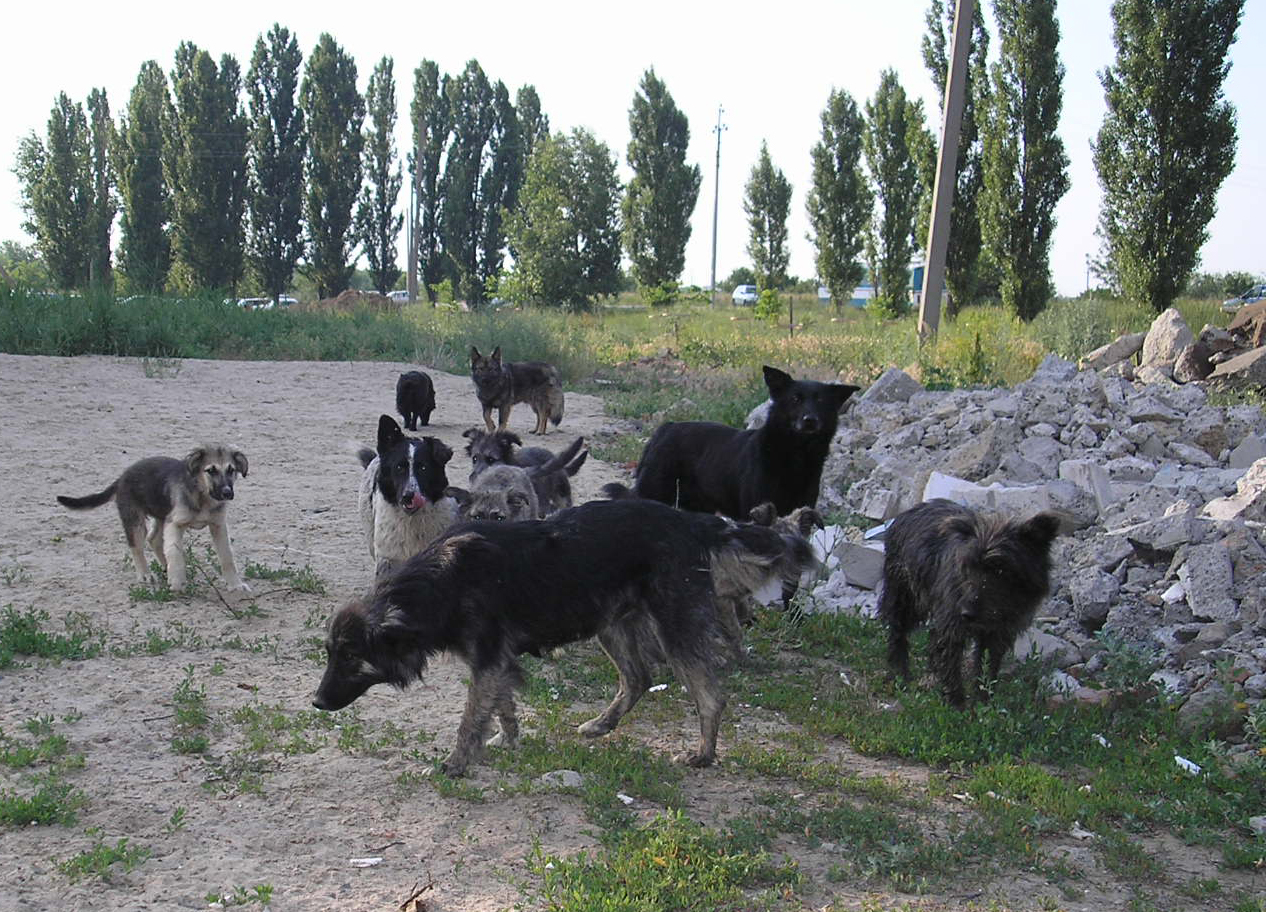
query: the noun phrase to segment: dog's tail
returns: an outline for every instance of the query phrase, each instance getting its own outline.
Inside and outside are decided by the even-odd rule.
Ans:
[[[371,448],[362,446],[357,448],[356,455],[363,468],[367,468],[373,460],[377,458],[377,452]]]
[[[100,493],[80,498],[58,495],[56,499],[59,503],[68,508],[78,510],[83,510],[96,508],[110,501],[115,496],[117,481]]]
[[[535,477],[548,475],[558,471],[564,471],[569,476],[574,475],[587,459],[588,449],[581,451],[584,444],[584,437],[578,437],[573,443],[543,464],[529,469],[530,474]]]
[[[618,500],[637,497],[636,491],[621,483],[615,482],[603,485],[600,492],[610,500]]]

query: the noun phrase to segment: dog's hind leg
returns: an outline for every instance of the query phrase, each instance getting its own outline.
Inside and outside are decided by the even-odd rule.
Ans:
[[[696,752],[684,752],[676,756],[674,760],[696,768],[710,766],[715,762],[717,737],[721,718],[726,702],[715,673],[705,660],[691,656],[670,656],[668,661],[675,675],[686,687],[695,702],[699,718],[700,730],[700,740]]]
[[[498,407],[498,422],[496,430],[502,432],[507,430],[509,418],[512,410],[512,405]],[[492,426],[490,422],[488,431],[492,432]]]
[[[250,592],[249,586],[240,577],[237,570],[232,552],[226,524],[221,515],[221,522],[210,522],[210,532],[220,564],[222,573],[229,587],[244,592]]]
[[[144,547],[146,539],[146,523],[144,515],[122,516],[125,534],[135,569],[137,581],[142,585],[148,584],[150,580],[148,565],[144,552]],[[159,560],[163,562],[160,548],[153,549],[160,555]],[[157,529],[161,535],[162,522],[158,522]],[[153,547],[153,539],[151,534],[150,543]]]
[[[636,624],[626,621],[620,621],[598,634],[599,643],[617,669],[619,677],[617,692],[610,705],[597,717],[579,726],[578,731],[583,737],[595,738],[604,735],[614,729],[620,720],[637,702],[651,685],[651,673],[642,657],[638,642]]]
[[[487,747],[497,747],[512,748],[516,746],[519,733],[519,727],[513,693],[516,683],[522,680],[522,673],[517,664],[512,662],[510,671],[505,676],[505,681],[497,699],[496,712],[501,730],[485,743]]]
[[[167,567],[166,555],[163,550],[163,539],[165,522],[161,519],[157,519],[147,535],[147,542],[150,549],[156,557],[165,574]]]
[[[910,679],[908,640],[910,632],[917,625],[917,616],[913,606],[914,598],[908,586],[898,573],[885,573],[884,586],[878,612],[888,626],[887,663],[892,675],[906,680]]]
[[[457,732],[456,743],[450,756],[441,765],[442,772],[450,776],[461,776],[482,751],[490,718],[499,707],[503,690],[509,687],[509,678],[503,662],[480,670],[472,666],[465,710]]]

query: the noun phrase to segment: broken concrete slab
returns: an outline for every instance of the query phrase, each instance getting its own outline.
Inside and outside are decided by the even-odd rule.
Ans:
[[[1244,437],[1231,451],[1228,458],[1228,466],[1235,468],[1247,468],[1259,459],[1266,458],[1266,438],[1256,434],[1251,434]]]
[[[1225,545],[1221,542],[1206,543],[1188,548],[1186,562],[1179,568],[1178,575],[1186,592],[1186,598],[1196,620],[1226,621],[1237,620],[1239,615],[1238,605],[1230,596],[1233,578],[1231,557]]]
[[[836,543],[833,553],[839,561],[839,568],[843,570],[848,583],[853,586],[870,590],[876,589],[883,577],[883,567],[885,555],[881,545],[870,546],[847,541]]]
[[[881,374],[859,398],[859,401],[867,403],[885,403],[906,402],[915,394],[924,391],[923,385],[898,368],[892,367]]]
[[[1179,311],[1172,307],[1165,310],[1154,319],[1146,334],[1142,348],[1142,365],[1157,367],[1172,367],[1181,351],[1195,341],[1194,335]]]
[[[1102,467],[1088,460],[1065,460],[1059,463],[1058,472],[1059,478],[1073,482],[1092,497],[1100,514],[1117,499],[1107,471]]]
[[[1266,345],[1243,353],[1217,365],[1209,377],[1210,381],[1220,381],[1259,385],[1266,385]]]
[[[1114,341],[1095,350],[1083,357],[1079,363],[1082,368],[1088,370],[1098,370],[1134,356],[1142,350],[1147,333],[1142,332],[1123,335]]]

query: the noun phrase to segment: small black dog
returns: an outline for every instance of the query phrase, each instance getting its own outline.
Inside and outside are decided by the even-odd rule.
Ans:
[[[521,439],[517,434],[507,431],[487,433],[477,428],[470,428],[462,434],[470,441],[465,449],[473,464],[469,479],[473,485],[478,476],[495,465],[506,465],[519,467],[529,471],[542,517],[573,505],[570,479],[585,464],[589,451],[584,447],[584,438],[580,437],[557,455],[543,447],[523,447]]]
[[[396,389],[396,408],[404,419],[404,429],[417,431],[419,423],[423,426],[429,425],[430,416],[435,408],[435,395],[433,382],[427,373],[415,370],[403,373],[399,376]]]
[[[822,468],[838,423],[839,410],[858,387],[796,380],[781,370],[765,365],[764,376],[772,401],[765,425],[755,430],[740,430],[714,422],[670,422],[659,427],[647,443],[636,471],[634,494],[693,511],[718,512],[735,519],[745,519],[753,508],[771,501],[778,515],[785,516],[799,507],[814,507],[818,498]],[[618,485],[607,485],[603,491],[615,498],[626,492]]]
[[[894,518],[885,541],[884,586],[878,612],[889,628],[888,663],[893,673],[909,679],[908,634],[923,621],[930,625],[930,665],[948,702],[958,708],[964,705],[963,658],[969,640],[975,643],[970,680],[979,680],[984,652],[989,652],[989,680],[996,680],[1004,654],[1011,650],[1019,633],[1028,627],[1049,590],[1050,548],[1061,527],[1061,516],[1045,511],[1025,521],[983,515],[941,498],[918,505]]]
[[[590,739],[609,733],[650,687],[654,665],[665,660],[693,698],[699,715],[700,737],[697,749],[677,758],[695,768],[712,764],[725,700],[717,674],[726,647],[715,604],[714,577],[721,573],[733,588],[741,577],[751,590],[784,573],[788,543],[773,529],[675,510],[647,500],[630,499],[616,502],[592,502],[562,512],[548,521],[464,523],[454,528],[379,584],[370,596],[350,602],[333,617],[327,639],[327,666],[312,703],[320,710],[337,710],[350,704],[375,684],[388,683],[401,688],[419,679],[433,656],[449,650],[471,668],[469,690],[455,745],[442,769],[458,776],[479,756],[492,715],[500,718],[500,744],[512,747],[519,731],[512,690],[524,682],[517,655],[540,655],[558,646],[596,636],[620,674],[612,704],[578,730]]]
[[[564,396],[560,376],[556,367],[541,361],[516,362],[502,361],[500,345],[489,355],[483,357],[475,346],[471,346],[471,373],[488,432],[506,431],[513,404],[527,402],[536,414],[536,424],[532,433],[543,435],[547,432],[547,423],[559,424],[564,414]],[[494,426],[491,414],[495,407],[498,411],[498,423]]]

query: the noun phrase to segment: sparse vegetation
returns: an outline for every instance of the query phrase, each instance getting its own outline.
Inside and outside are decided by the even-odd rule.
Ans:
[[[72,883],[92,877],[109,882],[117,864],[125,874],[130,872],[150,857],[152,853],[148,847],[130,845],[127,837],[120,837],[113,846],[107,844],[99,828],[91,828],[85,833],[95,839],[94,846],[57,863],[58,868]]]

